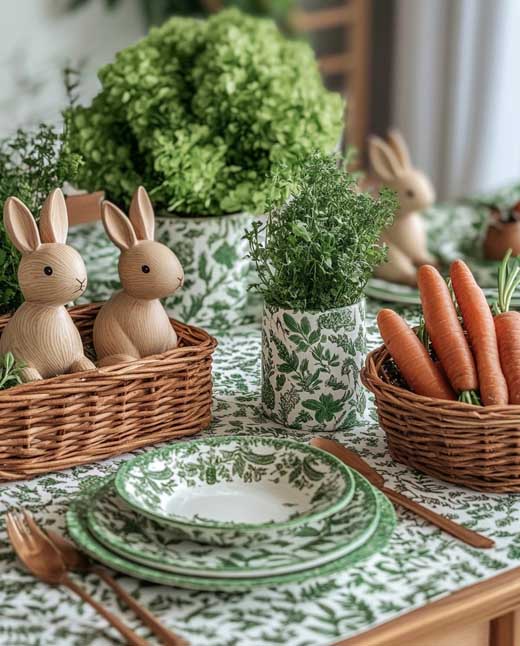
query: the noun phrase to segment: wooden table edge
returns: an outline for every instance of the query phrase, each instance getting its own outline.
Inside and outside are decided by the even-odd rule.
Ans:
[[[404,614],[363,633],[334,643],[334,646],[401,646],[405,643],[415,643],[403,640],[418,639],[435,630],[443,629],[447,630],[461,623],[482,622],[504,617],[504,623],[510,623],[509,614],[520,607],[520,566],[481,582],[473,584],[438,600]],[[507,642],[501,642],[507,646]]]

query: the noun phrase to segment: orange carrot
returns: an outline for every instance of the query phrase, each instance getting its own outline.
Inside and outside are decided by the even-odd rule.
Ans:
[[[383,309],[378,312],[377,321],[380,332],[387,349],[397,365],[402,375],[413,392],[427,397],[454,400],[455,395],[438,367],[433,362],[426,349],[413,331],[401,317],[390,309]]]
[[[510,269],[509,260],[512,252],[509,248],[500,266],[498,276],[498,301],[495,306],[496,314],[494,320],[495,327],[502,370],[508,386],[510,404],[520,404],[520,312],[509,312],[512,295],[520,283],[520,270],[517,258],[514,269]]]
[[[462,401],[471,401],[470,394],[478,389],[478,379],[474,360],[458,318],[449,290],[444,280],[436,268],[430,265],[422,265],[418,271],[418,282],[426,328],[435,352],[441,363],[451,385]]]
[[[520,312],[514,311],[512,312],[505,312],[497,315],[494,320],[503,373],[507,383],[509,395],[508,400],[509,404],[520,404]]]
[[[481,400],[484,405],[505,405],[509,402],[508,387],[501,366],[494,321],[490,308],[482,291],[475,280],[468,266],[461,260],[455,260],[450,267],[451,283],[460,309],[477,367]]]

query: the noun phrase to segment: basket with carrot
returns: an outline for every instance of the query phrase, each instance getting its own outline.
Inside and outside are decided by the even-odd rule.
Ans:
[[[368,355],[362,374],[363,384],[374,393],[381,425],[387,435],[390,452],[396,460],[435,477],[478,490],[492,492],[520,492],[520,312],[510,311],[511,296],[520,282],[520,267],[509,251],[500,266],[497,301],[491,308],[467,265],[460,259],[451,264],[448,284],[435,267],[426,264],[419,269],[418,278],[423,316],[420,327],[412,329],[403,318],[390,309],[381,309],[377,321],[384,345]]]

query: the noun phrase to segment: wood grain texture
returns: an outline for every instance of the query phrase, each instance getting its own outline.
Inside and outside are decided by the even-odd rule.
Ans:
[[[42,379],[70,372],[93,369],[95,365],[84,354],[80,335],[64,305],[84,293],[87,283],[86,269],[79,253],[65,244],[68,227],[67,209],[61,189],[56,189],[48,197],[42,209],[39,230],[31,213],[21,201],[13,197],[7,199],[4,208],[4,223],[10,239],[22,255],[18,271],[19,284],[26,302],[21,305],[9,321],[0,339],[0,355],[11,351],[16,359],[26,364],[21,377],[27,381]]]
[[[489,646],[517,646],[518,642],[515,641],[516,629],[516,621],[515,612],[510,612],[492,620],[490,626],[490,637]]]
[[[487,580],[473,585],[401,616],[394,620],[354,637],[337,642],[335,646],[393,646],[416,645],[429,644],[428,640],[432,634],[457,635],[457,631],[466,626],[481,625],[485,622],[510,613],[520,607],[520,568],[516,568]],[[515,642],[494,643],[491,639],[490,646],[511,646]],[[455,640],[446,643],[459,646],[459,642]],[[475,643],[468,642],[468,646],[479,646],[479,641]]]
[[[376,271],[376,276],[395,282],[412,285],[416,284],[416,268],[423,264],[435,264],[435,260],[428,252],[426,238],[426,228],[419,212],[435,203],[435,193],[430,181],[424,174],[412,165],[408,148],[401,134],[395,130],[390,130],[386,141],[378,137],[370,136],[368,148],[370,161],[377,180],[382,184],[389,187],[397,193],[399,209],[393,224],[384,232],[382,239],[389,247],[388,262],[380,266]]]
[[[145,189],[140,186],[132,198],[129,219],[114,205],[109,202],[104,202],[102,219],[108,235],[112,241],[121,251],[118,266],[122,291],[115,293],[100,311],[94,327],[94,343],[99,366],[105,366],[138,359],[176,348],[177,338],[166,312],[159,299],[172,294],[183,285],[184,276],[181,264],[174,253],[164,245],[154,241],[154,211]]]
[[[495,545],[494,541],[447,518],[436,513],[404,495],[384,486],[384,480],[382,476],[357,454],[336,441],[325,438],[318,437],[311,440],[311,445],[330,453],[342,461],[348,466],[357,470],[388,497],[391,501],[405,508],[469,545],[478,548],[491,548]]]
[[[348,104],[346,118],[346,122],[349,144],[353,145],[359,152],[361,165],[364,166],[366,153],[366,143],[370,110],[369,101],[371,74],[371,55],[372,19],[372,0],[350,0],[346,6],[352,13],[345,23],[347,38],[351,40],[351,50],[347,55],[346,67],[347,79],[346,87]]]
[[[88,193],[76,195],[70,195],[66,197],[67,210],[68,214],[69,225],[72,226],[91,222],[95,222],[101,219],[101,209],[104,198],[104,192],[100,191],[93,193]]]

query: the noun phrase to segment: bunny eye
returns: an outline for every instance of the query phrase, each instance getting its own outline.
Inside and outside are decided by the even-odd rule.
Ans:
[[[147,273],[146,274],[150,272],[150,267],[147,265],[143,265],[141,268],[143,273]]]
[[[413,190],[409,189],[407,190],[406,191],[406,196],[409,198],[413,198],[415,195]]]
[[[48,276],[52,275],[53,274],[53,270],[52,267],[48,266],[45,266],[44,269],[44,273]]]

